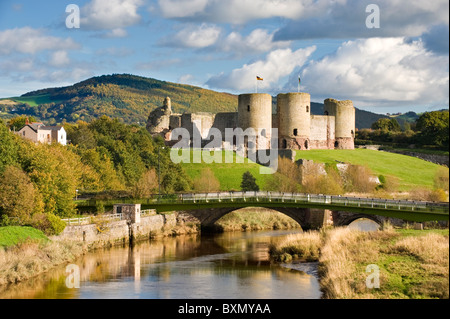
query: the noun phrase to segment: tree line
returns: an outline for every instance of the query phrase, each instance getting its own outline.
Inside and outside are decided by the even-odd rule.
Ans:
[[[143,198],[157,192],[170,193],[191,190],[192,182],[186,175],[181,166],[173,163],[170,159],[169,149],[164,147],[164,141],[160,138],[154,138],[143,128],[122,123],[118,120],[104,116],[89,123],[80,121],[75,124],[68,124],[64,126],[71,144],[64,146],[57,143],[47,144],[36,144],[14,134],[6,123],[0,120],[0,224],[5,225],[13,223],[32,226],[42,230],[49,234],[57,233],[64,228],[60,218],[73,216],[76,212],[74,198],[86,194],[103,198],[122,196]],[[14,119],[9,122],[12,128],[24,119]],[[160,176],[158,184],[158,171]]]
[[[356,134],[356,139],[358,143],[366,143],[370,142],[394,144],[395,145],[409,145],[413,144],[419,147],[433,148],[443,150],[449,150],[449,114],[448,110],[425,112],[413,123],[404,123],[403,128],[395,118],[381,118],[372,124],[371,129],[365,129],[359,130]]]

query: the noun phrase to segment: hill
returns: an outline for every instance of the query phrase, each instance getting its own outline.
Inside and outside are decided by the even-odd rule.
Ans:
[[[121,118],[125,123],[132,124],[146,123],[149,113],[154,109],[161,106],[165,97],[170,95],[173,110],[180,113],[189,112],[205,112],[209,111],[222,112],[236,111],[237,96],[225,93],[221,93],[197,87],[161,81],[154,79],[125,74],[120,75],[106,75],[98,77],[94,77],[71,86],[58,88],[51,88],[30,92],[18,97],[11,98],[7,100],[17,102],[14,106],[9,102],[9,113],[32,115],[50,123],[55,122],[73,122],[79,120],[90,121],[103,115],[115,118]]]
[[[388,116],[375,113],[363,110],[361,110],[355,107],[355,126],[357,129],[370,128],[372,124],[372,123],[376,122],[379,118],[387,118]],[[324,104],[322,103],[311,102],[311,113],[315,115],[323,115],[324,113]]]
[[[162,106],[164,98],[168,95],[171,99],[173,111],[178,113],[209,112],[213,113],[222,112],[233,112],[237,111],[238,96],[226,93],[221,93],[189,85],[179,84],[126,74],[115,74],[94,77],[67,87],[44,89],[27,93],[21,96],[0,100],[0,116],[7,118],[20,114],[34,116],[41,120],[50,124],[83,120],[88,122],[103,115],[122,119],[125,123],[143,125],[147,120],[149,113],[156,108]],[[357,129],[368,128],[378,119],[386,116],[356,109],[356,125]],[[323,115],[323,104],[311,102],[311,114]]]

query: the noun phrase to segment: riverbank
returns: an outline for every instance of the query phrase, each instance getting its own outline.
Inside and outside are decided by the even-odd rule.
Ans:
[[[107,223],[101,223],[67,227],[62,234],[48,238],[41,232],[30,227],[8,226],[10,227],[0,227],[1,240],[0,245],[0,285],[15,283],[23,281],[41,274],[57,266],[72,262],[88,252],[102,248],[129,244],[130,234],[136,242],[152,239],[198,233],[199,225],[180,214],[164,214],[142,218],[139,227],[130,227],[126,221],[114,221]],[[299,226],[294,220],[280,213],[265,209],[243,209],[230,214],[218,222],[218,228],[222,231],[244,231],[268,229],[285,229],[298,228]]]
[[[270,254],[273,259],[285,262],[296,258],[319,262],[318,270],[323,298],[328,299],[401,299],[432,298],[449,299],[449,230],[427,230],[423,231],[385,229],[381,231],[365,232],[344,228],[335,228],[321,231],[309,232],[290,236],[284,241],[270,247]],[[373,285],[379,280],[379,288],[371,288],[367,286],[368,277]],[[375,278],[377,270],[380,276]]]

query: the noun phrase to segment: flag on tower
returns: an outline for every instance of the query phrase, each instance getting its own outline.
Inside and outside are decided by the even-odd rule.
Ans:
[[[298,75],[298,79],[299,85],[301,83],[301,79],[300,75]]]
[[[258,76],[256,76],[256,79],[262,81],[263,81],[263,78]]]

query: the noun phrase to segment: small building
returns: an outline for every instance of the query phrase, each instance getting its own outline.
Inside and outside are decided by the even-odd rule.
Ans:
[[[67,135],[65,129],[61,126],[47,126],[42,123],[28,123],[28,120],[24,126],[19,131],[15,132],[17,134],[36,143],[47,143],[49,144],[55,142],[65,145],[67,144]]]

